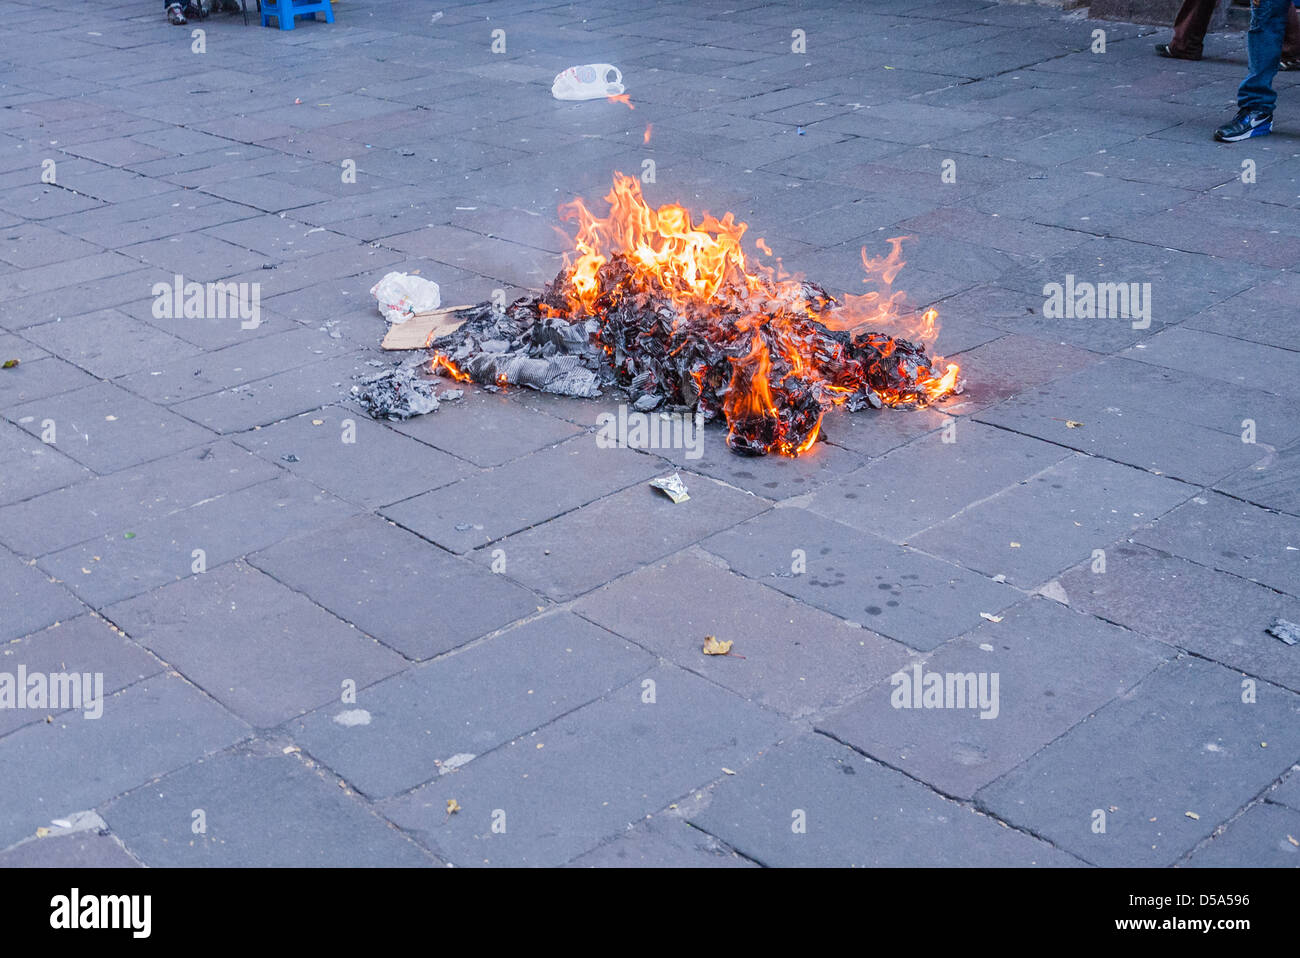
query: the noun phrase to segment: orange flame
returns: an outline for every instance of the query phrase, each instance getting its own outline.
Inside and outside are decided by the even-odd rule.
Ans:
[[[902,243],[910,237],[890,237],[888,254],[870,258],[865,247],[860,251],[868,293],[846,296],[843,304],[815,313],[808,305],[800,279],[777,276],[773,268],[748,263],[740,241],[749,226],[728,212],[720,219],[706,213],[696,223],[687,209],[675,203],[653,208],[644,201],[638,180],[616,172],[606,216],[596,216],[579,198],[560,207],[561,218],[578,223],[573,253],[566,255],[569,283],[563,291],[570,315],[596,315],[602,292],[600,268],[620,253],[634,266],[636,287],[667,297],[680,314],[688,316],[721,312],[715,307],[744,299],[748,317],[736,327],[767,323],[766,333],[781,345],[782,357],[800,376],[817,375],[818,364],[803,353],[795,331],[781,314],[786,311],[806,313],[828,328],[856,333],[869,328],[918,343],[932,344],[938,333],[938,311],[932,308],[909,320],[905,293],[891,287],[903,265]],[[732,363],[756,367],[744,376],[743,396],[735,396],[736,376],[728,402],[734,404],[727,415],[752,416],[773,406],[769,382],[771,359],[758,336],[754,336],[750,354]],[[930,369],[918,370],[917,389],[924,395],[921,404],[942,398],[956,389],[960,371],[958,365],[933,356]],[[824,397],[834,404],[845,402],[858,385],[820,380]],[[884,405],[917,405],[917,394],[880,395]],[[872,340],[891,352],[894,344],[884,336]],[[773,255],[764,238],[754,244],[766,255]]]
[[[627,106],[630,110],[634,110],[635,106],[631,103],[629,94],[623,94],[607,95],[607,99],[611,102],[621,103]]]

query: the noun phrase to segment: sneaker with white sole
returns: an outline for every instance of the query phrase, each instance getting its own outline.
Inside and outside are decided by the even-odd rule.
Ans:
[[[1273,116],[1271,112],[1247,108],[1239,111],[1233,120],[1217,129],[1214,134],[1214,139],[1221,142],[1234,142],[1271,133]]]

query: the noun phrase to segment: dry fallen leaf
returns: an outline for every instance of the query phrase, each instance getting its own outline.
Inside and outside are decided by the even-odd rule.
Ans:
[[[1194,820],[1199,820],[1200,816],[1196,813],[1191,811],[1186,811],[1185,816]]]
[[[997,623],[1002,621],[1004,617],[985,612],[981,612],[980,617],[991,622]]]
[[[461,807],[456,799],[448,799],[446,803],[447,807],[447,814],[450,815],[455,813],[461,810]]]
[[[1073,429],[1082,427],[1084,423],[1079,421],[1067,420],[1066,423],[1067,428]]]
[[[4,361],[2,368],[7,369],[16,368],[20,363],[20,359],[15,358]]]
[[[736,773],[732,770],[725,767],[720,768],[725,774],[734,776]]]
[[[1300,842],[1292,835],[1288,834],[1287,837],[1288,841],[1294,846],[1300,847]]]
[[[735,640],[720,641],[712,635],[707,635],[702,650],[707,655],[725,655],[729,653]]]
[[[50,834],[50,830],[48,827],[38,827],[36,830],[36,837],[43,838]]]

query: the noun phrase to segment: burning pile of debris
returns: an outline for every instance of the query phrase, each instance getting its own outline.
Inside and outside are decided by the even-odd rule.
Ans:
[[[927,356],[925,340],[934,338],[936,312],[929,310],[908,339],[869,330],[871,326],[897,327],[902,319],[902,294],[887,292],[902,263],[899,239],[893,239],[888,257],[862,260],[875,290],[839,302],[815,284],[779,274],[780,267],[749,266],[740,241],[747,227],[728,214],[720,220],[706,215],[697,225],[682,206],[647,207],[636,180],[616,173],[607,217],[596,217],[578,200],[561,208],[563,218],[577,221],[576,253],[541,294],[522,297],[503,309],[488,303],[462,311],[464,322],[453,332],[434,341],[433,371],[492,387],[515,384],[566,395],[595,397],[607,386],[621,389],[638,410],[699,410],[707,420],[723,417],[728,427],[727,445],[741,454],[798,456],[818,439],[823,413],[832,405],[917,408],[961,390],[958,366]]]

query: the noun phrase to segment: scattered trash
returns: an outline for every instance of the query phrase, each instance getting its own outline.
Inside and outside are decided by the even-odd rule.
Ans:
[[[281,460],[290,463],[296,463],[301,461],[296,454],[288,453],[281,456]]]
[[[1038,590],[1038,594],[1066,606],[1070,605],[1068,595],[1059,580],[1052,580],[1044,585]]]
[[[136,538],[136,533],[128,531],[124,533],[123,538],[128,540]]]
[[[729,655],[735,640],[720,641],[715,636],[707,635],[702,648],[703,653],[707,655]]]
[[[436,410],[439,404],[434,381],[422,378],[418,373],[418,366],[407,365],[388,370],[380,374],[366,378],[352,388],[352,394],[363,406],[371,418],[402,421],[417,415],[422,415]]]
[[[664,492],[675,503],[679,504],[689,499],[686,485],[677,472],[671,475],[650,480],[649,485]]]
[[[375,297],[380,314],[391,323],[401,323],[415,314],[437,310],[441,304],[438,284],[419,276],[395,271],[387,274],[371,288],[370,294]]]
[[[369,725],[371,720],[371,713],[364,709],[354,709],[341,712],[333,717],[334,722],[344,727],[352,727]]]
[[[721,771],[727,775],[731,775],[732,776],[736,775],[736,772],[730,769],[725,767],[721,767]]]
[[[4,362],[0,368],[7,369],[11,369],[17,367],[20,363],[20,359],[15,358],[4,361]]]
[[[553,82],[552,91],[554,98],[562,100],[587,100],[619,95],[624,93],[621,70],[609,64],[588,64],[568,68],[556,76]]]
[[[1278,617],[1265,631],[1290,646],[1295,646],[1300,639],[1300,625],[1285,619]]]
[[[471,753],[457,753],[445,761],[437,763],[440,775],[451,772],[473,760],[477,756]]]
[[[1083,422],[1071,420],[1066,420],[1066,424],[1067,428],[1073,429],[1082,427],[1084,424]]]
[[[1187,817],[1194,820],[1199,820],[1200,818],[1199,814],[1191,811],[1187,811],[1183,814]]]
[[[449,816],[460,811],[461,807],[455,798],[446,800],[447,814]]]
[[[428,348],[437,340],[454,333],[466,320],[473,306],[458,306],[439,309],[413,316],[403,323],[391,325],[381,344],[384,350],[407,350]]]
[[[985,612],[979,613],[980,617],[991,622],[996,623],[1002,622],[1004,617]]]
[[[438,11],[432,15],[430,22],[432,23],[442,19],[444,15],[444,11]]]
[[[450,389],[438,394],[438,398],[439,402],[448,402],[458,400],[462,398],[464,394],[464,389]]]

